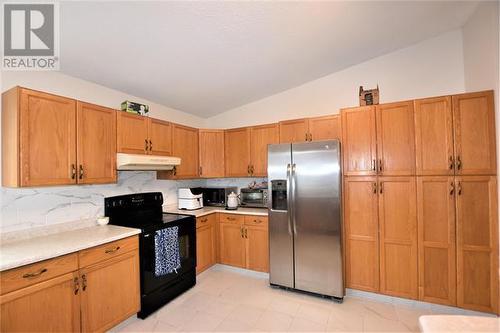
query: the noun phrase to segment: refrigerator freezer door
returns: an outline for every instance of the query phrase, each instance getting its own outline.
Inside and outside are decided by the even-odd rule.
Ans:
[[[290,188],[291,166],[291,144],[277,144],[268,146],[268,186],[269,190],[268,201],[269,223],[270,279],[270,284],[293,288],[294,286],[293,255],[293,242],[291,224],[291,218],[289,213],[290,207]]]
[[[329,296],[344,297],[341,246],[341,181],[340,158],[340,143],[336,140],[311,143],[292,143],[292,219],[294,235],[295,279],[295,288],[301,290],[317,293]]]

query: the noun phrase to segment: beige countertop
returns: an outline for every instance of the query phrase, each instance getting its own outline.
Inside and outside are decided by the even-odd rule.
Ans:
[[[135,235],[141,233],[140,229],[129,228],[111,225],[94,226],[51,234],[18,240],[3,242],[0,246],[0,271],[6,270],[49,259],[106,243]]]
[[[200,209],[194,210],[181,210],[175,206],[164,206],[163,211],[167,213],[183,214],[188,215],[192,215],[196,217],[199,217],[214,213],[240,214],[243,215],[268,216],[268,212],[267,208],[246,208],[240,207],[236,210],[227,210],[222,207],[207,206]]]

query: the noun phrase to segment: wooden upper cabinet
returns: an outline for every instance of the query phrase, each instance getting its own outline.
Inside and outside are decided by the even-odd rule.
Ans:
[[[260,176],[264,177],[267,176],[267,160],[268,150],[267,148],[269,144],[274,144],[279,142],[279,128],[278,124],[271,124],[265,125],[251,127],[250,134],[250,144],[251,176]]]
[[[416,171],[417,175],[454,175],[453,130],[453,121],[450,96],[441,97],[415,100],[415,130],[416,152]]]
[[[380,177],[378,186],[379,198],[380,251],[380,292],[389,295],[414,299],[418,299],[417,250],[417,230],[416,195],[415,177]]]
[[[166,121],[161,120],[153,118],[149,118],[148,138],[149,142],[149,153],[153,155],[157,155],[172,156],[172,124]]]
[[[339,115],[334,115],[332,116],[328,116],[312,118],[308,118],[309,126],[309,130],[310,140],[313,141],[329,140],[336,139],[340,140],[342,135],[341,130],[341,123]]]
[[[378,158],[377,165],[379,174],[395,176],[404,175],[415,175],[415,147],[414,124],[414,114],[413,101],[401,102],[377,105],[376,110],[377,136],[377,154]]]
[[[112,183],[116,181],[116,110],[81,102],[77,102],[77,137],[78,183],[82,184],[103,183]]]
[[[148,134],[149,122],[149,118],[144,116],[136,115],[118,110],[117,115],[117,152],[121,153],[142,154],[147,154],[149,151],[149,139]]]
[[[81,282],[82,332],[105,332],[125,319],[137,313],[140,308],[139,256],[138,251],[132,251],[121,255],[84,268],[80,270]]]
[[[375,106],[360,107],[341,110],[341,120],[343,151],[344,175],[348,176],[355,175],[376,175],[377,172],[376,167],[376,133],[375,110]]]
[[[243,177],[250,176],[250,128],[243,128],[225,130],[225,137],[224,141],[225,149],[225,173],[226,177]]]
[[[76,285],[75,280],[78,281],[78,272],[71,272],[0,296],[0,330],[3,332],[80,332],[80,294],[75,294]]]
[[[20,105],[19,120],[19,156],[20,178],[17,183],[21,186],[76,184],[76,101],[74,100],[45,93],[19,88],[18,95]],[[16,157],[3,155],[3,159]],[[4,135],[3,141],[7,140]]]
[[[284,121],[279,122],[279,131],[280,143],[286,143],[303,142],[308,141],[308,137],[309,127],[308,119],[297,119]]]
[[[198,157],[199,159],[198,152],[199,147],[198,136],[198,129],[176,124],[173,124],[172,133],[173,156],[181,158],[181,164],[175,168],[174,177],[177,178],[195,178],[199,176]]]
[[[201,178],[220,177],[224,177],[225,170],[224,169],[225,160],[224,155],[224,130],[199,130],[199,174]]]
[[[469,309],[488,312],[497,313],[498,309],[498,219],[497,196],[497,184],[496,177],[484,176],[462,176],[455,178],[457,198],[457,208],[456,212],[457,222],[457,305]]]
[[[456,190],[454,184],[454,177],[446,176],[425,176],[417,178],[417,206],[418,224],[419,300],[447,305],[456,305],[456,257],[455,224],[455,200]]]
[[[344,214],[346,251],[345,256],[346,280],[346,287],[375,292],[379,292],[379,271],[378,202],[377,181],[376,177],[346,177],[344,180],[344,205],[345,209]]]
[[[463,175],[496,175],[496,169],[495,119],[493,101],[493,91],[487,91],[485,92],[471,93],[456,95],[452,97],[454,128],[454,134],[456,173]]]

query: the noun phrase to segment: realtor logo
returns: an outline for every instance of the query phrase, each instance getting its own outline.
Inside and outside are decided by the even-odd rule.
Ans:
[[[59,70],[59,64],[58,58],[59,54],[58,7],[57,3],[18,3],[14,4],[4,4],[3,13],[4,17],[3,34],[4,39],[2,66],[2,70]]]

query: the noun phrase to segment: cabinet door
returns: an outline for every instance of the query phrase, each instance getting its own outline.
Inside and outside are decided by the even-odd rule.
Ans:
[[[199,130],[199,158],[200,168],[199,172],[201,177],[206,178],[215,177],[224,177],[224,130]]]
[[[304,142],[308,140],[308,135],[309,127],[307,119],[297,119],[293,120],[283,121],[279,123],[279,129],[280,143],[285,143]]]
[[[197,261],[196,270],[197,274],[200,273],[215,264],[215,255],[216,257],[215,248],[215,228],[214,217],[205,216],[197,218],[196,241]]]
[[[121,153],[142,154],[147,154],[149,145],[148,136],[149,118],[144,116],[136,115],[122,111],[117,111],[117,152]]]
[[[456,178],[457,204],[457,305],[469,309],[494,313],[498,311],[498,221],[496,177],[480,176],[465,176]]]
[[[249,225],[245,227],[245,236],[246,258],[246,268],[252,270],[264,272],[269,272],[269,239],[268,228],[264,226],[257,226]]]
[[[424,301],[456,306],[456,264],[455,229],[455,193],[454,178],[446,176],[427,176],[417,178],[418,245],[419,277],[419,299]]]
[[[416,156],[416,169],[417,175],[454,175],[453,130],[453,125],[451,105],[451,96],[443,97],[415,100],[415,122]]]
[[[250,175],[250,128],[238,128],[238,129],[225,130],[225,137],[224,141],[225,147],[225,177],[237,177],[241,176],[244,177]]]
[[[339,115],[332,115],[334,116],[319,117],[313,118],[309,118],[309,127],[310,139],[313,141],[329,140],[336,139],[340,140],[342,135],[341,130],[340,118]]]
[[[493,101],[493,91],[456,95],[452,97],[454,124],[454,136],[455,152],[457,174],[466,175],[492,175],[496,174],[496,155],[495,132],[495,121]]]
[[[341,110],[341,116],[342,140],[344,151],[343,153],[344,175],[348,176],[353,175],[376,175],[376,138],[375,109],[372,105],[367,107],[363,107]]]
[[[220,252],[220,263],[243,268],[246,266],[245,262],[246,256],[245,247],[245,243],[243,237],[244,234],[242,224],[228,223],[221,222],[219,224],[220,232],[219,236]]]
[[[169,122],[157,119],[150,118],[148,137],[149,137],[149,154],[157,155],[172,156],[172,126]]]
[[[378,184],[379,198],[380,251],[380,289],[382,293],[390,295],[414,299],[418,298],[417,269],[417,231],[416,208],[416,189],[414,177],[381,177]]]
[[[20,117],[19,121],[20,133],[21,178],[20,182],[22,186],[53,185],[76,184],[76,104],[74,100],[40,92],[33,91],[26,89],[21,89],[20,100]]]
[[[415,147],[414,124],[414,117],[413,100],[406,102],[402,102],[379,105],[376,108],[377,122],[377,141],[378,171],[380,175],[389,175],[393,176],[400,175],[415,175]]]
[[[82,330],[85,332],[102,332],[107,330],[139,311],[140,305],[139,274],[139,257],[137,251],[132,251],[127,253],[80,270],[81,281],[82,323]]]
[[[345,177],[344,182],[344,214],[346,249],[345,259],[346,273],[346,285],[350,288],[376,292],[379,290],[379,258],[378,217],[378,204],[377,181],[376,177]]]
[[[116,112],[115,110],[81,102],[77,102],[77,137],[78,183],[83,184],[108,183],[112,183],[116,182]]]
[[[0,326],[2,332],[80,332],[80,296],[77,288],[78,274],[76,273],[68,273],[52,279],[0,296],[1,315]]]
[[[251,172],[252,176],[260,176],[264,177],[267,176],[267,160],[268,150],[267,148],[269,144],[274,144],[279,142],[279,128],[278,124],[271,124],[267,125],[257,126],[251,128],[250,150],[251,154]]]
[[[199,146],[198,139],[198,129],[175,124],[173,126],[172,142],[173,144],[173,156],[181,158],[181,164],[176,167],[175,178],[194,178],[198,177],[198,150]]]

